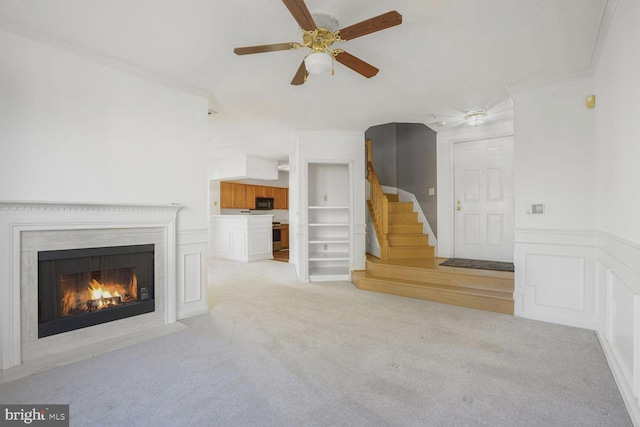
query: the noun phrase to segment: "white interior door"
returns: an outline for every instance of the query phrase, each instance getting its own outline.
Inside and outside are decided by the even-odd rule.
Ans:
[[[514,243],[513,238],[514,209],[513,174],[513,137],[499,138],[458,143],[454,144],[454,207],[455,223],[454,257],[459,258],[513,262]]]

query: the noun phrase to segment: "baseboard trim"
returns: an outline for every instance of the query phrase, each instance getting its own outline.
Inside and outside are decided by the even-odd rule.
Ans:
[[[640,405],[632,390],[626,380],[622,369],[619,365],[613,351],[604,335],[600,330],[596,330],[596,334],[598,338],[604,353],[606,359],[619,390],[628,412],[634,426],[640,427]]]

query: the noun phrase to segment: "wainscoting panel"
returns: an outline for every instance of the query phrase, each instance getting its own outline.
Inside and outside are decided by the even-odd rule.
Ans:
[[[207,281],[206,259],[207,255],[208,229],[202,230],[189,230],[178,233],[178,270],[177,315],[178,319],[183,319],[208,312],[206,293]]]
[[[596,330],[596,298],[595,285],[597,232],[591,230],[541,229],[515,229],[515,316]]]
[[[525,255],[525,285],[534,288],[534,303],[538,305],[584,311],[584,301],[585,279],[584,275],[585,265],[585,258],[574,256],[544,255],[529,253]]]
[[[597,251],[598,263],[596,279],[598,304],[598,317],[597,333],[610,366],[631,417],[636,425],[640,425],[640,246],[615,236],[601,232]]]

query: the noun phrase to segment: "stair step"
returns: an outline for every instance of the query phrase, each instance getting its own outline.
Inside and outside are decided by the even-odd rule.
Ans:
[[[389,259],[406,259],[434,257],[434,252],[435,248],[431,246],[389,246]]]
[[[423,229],[423,223],[407,224],[397,224],[389,223],[389,234],[411,234],[422,233]]]
[[[397,194],[384,193],[384,194],[389,202],[399,202],[399,195]]]
[[[444,286],[436,284],[409,281],[398,279],[388,279],[376,277],[367,272],[356,276],[355,285],[360,289],[439,302],[460,306],[513,315],[513,300],[512,295],[505,293],[486,291]]]
[[[418,222],[418,214],[414,212],[409,213],[389,213],[389,224],[410,224]]]
[[[387,234],[388,241],[390,246],[404,246],[425,245],[429,245],[429,235],[425,234],[412,233],[394,234]]]
[[[407,280],[451,286],[470,288],[481,290],[504,292],[512,294],[514,290],[514,282],[513,273],[507,272],[498,272],[483,270],[464,269],[464,273],[459,272],[460,268],[454,271],[446,269],[444,270],[387,264],[367,261],[367,270],[379,278]],[[434,259],[425,259],[423,265],[434,265]],[[419,260],[413,260],[412,263],[420,264]],[[436,266],[442,259],[435,261]]]
[[[389,213],[412,213],[413,211],[413,202],[390,202],[388,206],[389,208]]]

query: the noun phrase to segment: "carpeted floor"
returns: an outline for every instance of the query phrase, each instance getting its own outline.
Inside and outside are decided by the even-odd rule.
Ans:
[[[482,260],[478,260],[458,258],[451,258],[439,264],[445,266],[480,269],[502,271],[514,272],[514,264],[509,262],[488,261]]]
[[[215,259],[209,266],[209,314],[186,320],[188,329],[0,385],[0,403],[70,403],[71,426],[571,426],[628,426],[632,425],[594,332],[497,314],[359,290],[347,282],[298,284],[292,264],[268,261],[243,264]]]

